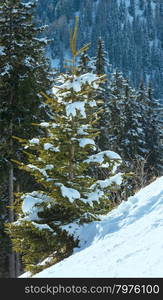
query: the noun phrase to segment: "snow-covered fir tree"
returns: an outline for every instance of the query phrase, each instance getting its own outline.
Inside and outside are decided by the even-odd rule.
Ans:
[[[121,143],[122,141],[122,137],[124,134],[124,103],[125,91],[126,81],[123,77],[121,73],[117,71],[115,71],[111,76],[109,81],[108,84],[108,93],[107,98],[105,101],[106,105],[105,112],[105,128],[103,142],[103,147],[105,150],[108,146],[117,151],[122,153],[122,147]]]
[[[101,146],[104,150],[108,147],[114,151],[120,154],[123,159],[124,163],[124,167],[127,172],[132,170],[135,174],[136,165],[140,165],[142,166],[145,162],[146,156],[148,152],[147,148],[147,144],[145,138],[145,113],[144,111],[145,107],[145,103],[143,99],[142,91],[137,91],[129,86],[128,80],[124,79],[121,73],[116,71],[112,74],[111,74],[107,89],[108,89],[107,97],[105,101],[106,105],[104,112],[104,116],[105,124],[103,134],[103,142]],[[133,185],[128,191],[133,193],[133,188],[136,183]],[[138,177],[137,182],[139,182]],[[134,183],[136,181],[134,178]]]
[[[127,161],[131,161],[135,159],[142,159],[144,155],[145,149],[145,137],[142,126],[142,112],[139,105],[140,105],[137,101],[137,99],[136,90],[131,88],[127,81],[125,88],[125,93],[123,101],[124,103],[124,129],[122,141],[121,140],[122,146],[122,150]]]
[[[82,54],[81,52],[81,55],[79,59],[78,66],[79,73],[82,74],[92,71],[91,68],[92,70],[91,65],[91,60],[89,56],[85,50]]]
[[[145,102],[142,89],[138,91],[134,89],[129,85],[128,80],[124,79],[124,78],[120,72],[116,71],[116,72],[112,74],[111,80],[109,84],[109,93],[107,109],[108,116],[106,119],[106,136],[107,142],[111,148],[119,152],[123,157],[127,161],[131,161],[138,158],[143,158],[144,154],[147,153],[146,147],[145,136],[145,131],[144,127],[145,119],[143,116],[145,108]]]
[[[8,196],[6,198],[6,206],[10,206],[8,213],[8,221],[11,222],[15,219],[12,207],[14,200],[14,192],[17,192],[21,189],[26,189],[27,181],[27,177],[21,172],[15,169],[11,161],[12,158],[23,159],[23,153],[20,154],[21,148],[19,144],[11,138],[14,135],[29,138],[35,133],[39,132],[38,128],[32,126],[31,122],[35,122],[46,116],[45,110],[41,108],[41,100],[38,94],[41,89],[45,92],[49,90],[51,85],[50,80],[50,74],[48,70],[48,65],[44,57],[44,49],[47,43],[46,39],[39,38],[39,34],[44,30],[33,23],[33,14],[35,5],[31,2],[24,2],[20,0],[5,0],[0,2],[0,100],[0,124],[1,128],[0,133],[0,163],[1,165],[0,174],[3,179],[2,185],[4,181],[8,188]],[[15,277],[15,267],[14,254],[11,254],[10,269],[10,277]]]
[[[100,75],[104,75],[105,73],[105,82],[101,83],[98,90],[97,95],[97,101],[100,103],[102,111],[101,117],[97,125],[101,133],[99,137],[98,136],[96,141],[99,149],[104,150],[105,148],[105,137],[106,119],[107,109],[108,87],[108,81],[109,63],[107,56],[108,56],[107,52],[105,50],[105,46],[104,42],[101,37],[100,37],[97,42],[97,46],[96,55],[94,59],[94,66],[95,66],[94,70],[95,74]],[[108,149],[107,145],[105,149]]]
[[[25,164],[21,162],[17,162],[22,169],[31,173],[40,185],[40,189],[32,192],[22,194],[19,200],[20,205],[18,221],[8,225],[8,230],[13,241],[14,249],[22,254],[23,260],[27,270],[35,272],[68,256],[72,253],[74,247],[78,246],[78,242],[73,236],[73,231],[77,225],[97,219],[99,214],[104,214],[114,207],[110,195],[112,189],[117,189],[122,182],[123,175],[117,171],[117,167],[121,164],[121,158],[117,153],[108,150],[97,153],[96,149],[95,138],[100,132],[92,126],[99,120],[99,108],[95,99],[97,90],[104,77],[91,73],[79,74],[76,64],[76,58],[78,54],[85,50],[87,46],[79,50],[76,49],[77,26],[77,20],[76,25],[71,35],[72,64],[68,73],[60,74],[56,80],[53,89],[53,97],[45,96],[45,101],[50,107],[53,114],[53,119],[48,122],[42,122],[38,126],[46,129],[46,133],[44,137],[36,137],[29,140],[24,140],[17,138],[25,148],[29,163]],[[89,176],[89,169],[91,165],[109,170],[109,176],[103,180],[97,180],[97,178]]]
[[[104,113],[105,115],[105,131],[103,147],[107,147],[109,144],[109,148],[119,153],[123,159],[125,165],[125,169],[132,170],[135,174],[134,184],[135,188],[144,186],[154,176],[158,176],[162,167],[161,152],[162,154],[160,139],[161,141],[161,126],[160,122],[161,118],[161,105],[152,96],[152,91],[150,87],[147,89],[142,81],[138,90],[132,89],[127,80],[123,78],[122,74],[117,71],[111,75],[111,79],[109,83],[107,105]]]
[[[159,176],[163,174],[163,168],[162,151],[163,149],[161,141],[162,132],[161,119],[162,121],[161,115],[162,117],[162,106],[159,102],[159,101],[154,98],[151,84],[148,85],[147,92],[146,105],[145,114],[146,118],[145,131],[145,138],[147,145],[148,152],[147,167],[147,171],[149,174],[149,178],[152,176]]]

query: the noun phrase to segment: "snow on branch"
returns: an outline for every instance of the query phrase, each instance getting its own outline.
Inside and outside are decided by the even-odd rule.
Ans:
[[[23,200],[22,207],[22,212],[26,215],[24,216],[28,216],[28,220],[39,220],[38,213],[39,212],[43,211],[43,207],[40,206],[40,204],[44,203],[48,203],[53,201],[54,200],[45,194],[41,193],[37,191],[33,191],[32,193],[28,193],[24,194],[21,198]],[[25,218],[24,220],[26,220]]]
[[[60,183],[59,183],[55,185],[60,186],[61,193],[64,198],[68,198],[68,199],[71,203],[75,202],[73,201],[81,198],[79,197],[81,197],[79,192],[75,189],[66,187],[66,186]]]
[[[90,157],[83,162],[87,163],[98,164],[102,167],[105,168],[109,167],[109,163],[110,161],[112,165],[114,162],[114,167],[113,172],[115,172],[117,168],[121,163],[122,161],[120,156],[116,153],[112,151],[108,151],[106,150],[93,155],[89,156]]]

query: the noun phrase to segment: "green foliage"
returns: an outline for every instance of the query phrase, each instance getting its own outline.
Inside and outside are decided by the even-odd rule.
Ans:
[[[132,171],[134,175],[127,180],[128,190],[133,193],[146,184],[155,176],[161,175],[162,165],[161,155],[162,151],[160,142],[161,124],[161,107],[157,101],[152,97],[152,90],[149,86],[148,90],[142,82],[138,90],[134,90],[129,84],[128,80],[125,79],[120,72],[116,71],[111,76],[108,84],[103,117],[104,120],[102,134],[99,141],[99,147],[102,149],[107,149],[108,147],[112,150],[120,154],[124,163],[121,167],[125,173]],[[131,193],[127,194],[128,197]]]
[[[31,2],[27,4],[20,0],[0,1],[0,89],[0,176],[1,180],[0,187],[7,186],[2,192],[1,198],[5,199],[4,206],[8,206],[10,201],[9,198],[9,175],[11,163],[11,159],[20,160],[25,162],[25,157],[22,152],[22,148],[19,142],[11,137],[14,136],[19,136],[23,138],[29,138],[36,134],[41,135],[42,131],[37,127],[31,125],[32,122],[37,122],[42,119],[48,119],[48,109],[45,111],[41,105],[42,101],[39,95],[40,90],[48,92],[51,86],[51,82],[48,62],[44,57],[45,48],[47,41],[39,38],[39,34],[43,31],[43,27],[36,27],[33,20],[35,5]],[[23,171],[18,170],[18,168],[14,168],[14,172],[12,180],[14,192],[19,190],[30,191],[32,185],[36,185],[27,174]],[[4,260],[8,261],[8,257],[10,250],[11,244],[8,240],[4,231],[4,221],[3,214],[1,214],[2,232],[4,238],[9,246],[7,250],[1,249],[0,254],[6,252],[6,257]],[[10,208],[5,211],[5,221],[8,221]],[[8,272],[6,265],[4,273]]]
[[[30,173],[34,178],[36,182],[40,185],[40,189],[31,193],[24,194],[19,198],[22,203],[22,210],[19,214],[18,221],[7,226],[14,245],[14,249],[22,254],[26,269],[35,272],[38,267],[40,270],[40,263],[48,256],[52,257],[53,263],[58,261],[71,254],[74,247],[78,245],[78,242],[71,227],[80,225],[86,222],[97,220],[99,215],[107,212],[112,209],[113,205],[111,197],[111,191],[119,187],[115,180],[108,179],[115,175],[115,171],[121,162],[121,158],[115,153],[106,152],[96,153],[95,138],[99,135],[99,131],[95,126],[99,119],[101,109],[98,105],[96,99],[96,93],[99,86],[105,80],[105,76],[98,76],[92,73],[80,75],[75,64],[75,60],[77,55],[87,48],[76,49],[77,22],[74,30],[71,34],[71,41],[72,59],[69,73],[61,74],[56,78],[53,90],[53,98],[41,92],[44,98],[45,104],[49,106],[53,117],[50,121],[34,125],[44,129],[46,135],[28,140],[12,137],[18,140],[24,149],[23,153],[26,157],[29,163],[19,162],[15,161],[19,168]],[[98,181],[96,177],[88,175],[91,164],[99,168],[107,169],[109,172],[109,178],[105,177],[106,181]]]
[[[104,48],[104,43],[102,39],[100,38],[99,37],[97,48],[96,63],[95,62],[96,68],[96,74],[101,75],[106,74],[108,65],[108,62],[106,58],[107,53],[106,52]]]
[[[39,262],[44,260],[47,256],[51,255],[51,263],[57,262],[63,259],[72,253],[72,248],[77,245],[77,241],[74,241],[72,237],[68,237],[65,231],[58,230],[58,228],[54,228],[57,230],[57,235],[47,229],[39,229],[39,225],[28,221],[24,221],[20,224],[7,224],[7,231],[10,236],[13,244],[14,250],[22,255],[22,260],[27,271],[31,271],[33,274],[38,271],[38,269],[42,270],[42,266],[37,265]],[[53,254],[52,249],[55,249]],[[58,248],[55,246],[58,245]]]
[[[36,28],[33,22],[33,16],[34,6],[32,3],[28,5],[19,0],[17,1],[9,1],[5,0],[0,5],[0,46],[4,49],[3,53],[0,57],[1,74],[0,75],[0,95],[1,99],[0,106],[0,114],[1,130],[0,134],[1,144],[0,149],[6,161],[17,156],[20,160],[18,148],[21,146],[14,142],[9,152],[8,147],[12,135],[15,135],[28,138],[33,134],[37,132],[38,134],[38,128],[31,127],[31,123],[47,116],[41,107],[41,100],[38,94],[40,90],[47,91],[50,89],[51,84],[48,64],[44,56],[44,49],[46,45],[46,42],[38,38],[38,34],[42,32],[43,28]]]
[[[145,100],[146,100],[145,122],[144,126],[145,134],[145,138],[148,150],[147,165],[147,171],[151,174],[148,176],[149,180],[152,176],[159,176],[163,174],[163,170],[162,149],[161,139],[162,133],[162,113],[163,109],[161,103],[160,105],[159,101],[154,98],[151,84],[150,83],[146,91],[146,96]]]
[[[8,213],[6,205],[7,192],[6,187],[6,183],[0,185],[0,278],[7,278],[8,276],[8,270],[7,265],[8,267],[8,255],[10,252],[11,243],[9,238],[7,234],[5,232],[4,228],[7,221],[7,217]]]

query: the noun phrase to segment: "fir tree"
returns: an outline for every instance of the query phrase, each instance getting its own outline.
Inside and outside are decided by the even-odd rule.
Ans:
[[[0,278],[7,278],[8,276],[8,256],[5,254],[9,252],[9,244],[11,243],[8,236],[6,236],[5,231],[4,225],[7,220],[7,216],[6,199],[6,195],[7,193],[5,184],[1,184],[0,187],[0,200],[1,198],[0,205],[0,241],[1,239],[0,248]]]
[[[135,90],[129,87],[129,85],[126,85],[125,89],[124,106],[124,113],[125,117],[124,126],[124,135],[125,135],[122,140],[123,148],[124,155],[127,161],[131,161],[135,159],[140,159],[143,157],[144,153],[144,135],[143,133],[141,120],[142,116],[139,105],[140,105],[137,101],[137,95]]]
[[[154,176],[158,176],[162,175],[163,169],[162,153],[161,136],[162,132],[161,123],[161,116],[162,108],[158,100],[157,100],[153,97],[153,93],[151,84],[149,84],[147,91],[146,112],[145,114],[146,118],[145,134],[148,152],[149,153],[147,163],[147,169],[148,177],[149,179],[153,177]]]
[[[139,0],[139,7],[142,11],[144,8],[144,0]]]
[[[101,133],[99,137],[97,137],[96,142],[98,146],[98,150],[99,149],[103,150],[108,148],[106,144],[106,135],[105,137],[106,129],[106,111],[108,95],[108,87],[107,89],[108,83],[108,78],[107,78],[109,70],[109,65],[106,52],[105,49],[104,41],[100,37],[98,40],[97,47],[97,51],[95,59],[95,73],[98,75],[104,75],[104,73],[106,77],[105,82],[101,83],[99,87],[97,95],[97,99],[101,106],[102,112],[101,117],[97,125]]]
[[[133,159],[142,158],[147,150],[145,150],[145,135],[143,126],[145,122],[143,116],[145,104],[145,100],[143,92],[143,86],[141,90],[137,91],[129,86],[128,80],[124,79],[120,72],[116,71],[112,76],[109,85],[109,93],[107,109],[106,126],[106,134],[107,142],[110,146],[112,150],[116,151],[121,154],[125,161],[131,162]]]
[[[108,147],[112,150],[120,154],[123,159],[124,164],[123,165],[125,172],[130,172],[132,171],[134,175],[132,179],[129,179],[128,186],[127,191],[125,198],[131,194],[133,194],[134,190],[140,187],[143,187],[146,182],[147,184],[147,178],[145,172],[146,162],[148,153],[147,144],[145,134],[145,115],[146,97],[146,93],[142,83],[138,91],[134,89],[129,85],[128,80],[124,79],[120,72],[117,71],[112,74],[111,79],[108,86],[108,94],[107,105],[105,111],[105,142],[104,147]]]
[[[107,58],[107,52],[105,50],[104,41],[100,38],[99,38],[97,46],[96,63],[95,62],[96,66],[96,74],[98,75],[102,75],[107,73],[109,64]]]
[[[8,211],[8,221],[11,222],[15,219],[12,207],[14,200],[14,193],[27,184],[26,180],[27,176],[24,177],[22,172],[16,170],[11,162],[11,158],[19,159],[24,157],[20,154],[21,148],[17,142],[12,139],[13,134],[23,137],[29,137],[39,130],[32,126],[31,123],[38,120],[44,116],[45,120],[45,113],[41,106],[41,100],[38,94],[40,90],[48,91],[50,87],[50,80],[48,70],[48,65],[44,57],[44,49],[47,43],[46,39],[42,39],[38,36],[44,29],[36,27],[33,21],[33,13],[34,5],[32,2],[26,3],[20,0],[5,0],[0,2],[0,96],[1,100],[0,105],[0,139],[1,143],[0,148],[1,154],[0,156],[1,168],[0,172],[8,187],[8,196],[6,199],[6,205],[11,207]],[[10,256],[10,277],[15,277],[15,261],[13,252]]]
[[[124,104],[125,91],[126,81],[123,77],[121,73],[116,70],[112,75],[108,84],[108,95],[106,104],[105,115],[105,142],[103,145],[105,148],[109,146],[111,150],[117,151],[117,153],[122,153],[122,140],[124,136]]]
[[[130,0],[129,12],[134,18],[135,16],[135,0]]]
[[[160,136],[161,138],[161,122],[160,124],[161,116],[161,106],[157,100],[153,96],[151,84],[150,83],[147,89],[144,85],[144,82],[141,82],[137,95],[136,102],[136,108],[138,113],[137,117],[137,121],[141,124],[141,128],[139,130],[139,134],[142,138],[141,148],[140,146],[141,155],[139,158],[143,161],[144,159],[144,181],[146,184],[154,177],[152,176],[157,176],[161,174],[162,167],[161,154],[162,150],[161,149]]]
[[[78,67],[79,73],[82,74],[89,72],[93,71],[92,70],[91,66],[90,64],[91,60],[86,51],[84,51],[81,55],[79,60]]]
[[[53,264],[71,254],[74,247],[78,245],[77,237],[74,236],[75,233],[74,228],[85,222],[89,222],[97,219],[99,214],[103,214],[109,211],[113,206],[110,196],[110,192],[121,183],[122,177],[120,173],[115,175],[116,170],[121,161],[120,156],[114,152],[110,151],[95,153],[96,149],[95,138],[99,133],[93,126],[98,120],[100,111],[96,101],[96,92],[100,83],[104,80],[104,76],[98,76],[92,73],[88,73],[80,75],[76,66],[76,58],[81,52],[86,50],[89,46],[85,46],[79,50],[76,49],[77,28],[77,20],[76,25],[71,35],[70,43],[72,55],[72,62],[69,73],[60,74],[55,83],[53,89],[54,97],[51,98],[43,94],[48,105],[50,105],[53,116],[53,120],[46,122],[42,122],[39,126],[46,128],[47,132],[45,136],[41,138],[34,138],[28,141],[17,138],[24,146],[29,162],[28,164],[17,162],[22,169],[31,173],[40,185],[42,189],[24,194],[18,200],[20,204],[19,217],[18,221],[8,226],[8,230],[12,238],[15,250],[22,253],[26,269],[35,272],[39,269],[46,267],[42,261],[49,256],[49,264]],[[104,180],[99,180],[90,176],[88,172],[91,164],[109,170],[109,177]]]
[[[43,1],[39,0],[38,7],[38,13],[39,19],[44,24],[50,24],[50,28],[47,32],[49,37],[53,40],[48,50],[51,55],[55,59],[62,63],[63,58],[65,54],[65,49],[68,49],[68,31],[65,24],[71,24],[72,15],[75,14],[75,6],[81,16],[80,21],[79,46],[90,41],[92,46],[89,52],[90,56],[96,56],[96,46],[98,37],[101,35],[105,43],[105,48],[109,55],[110,62],[114,68],[118,68],[125,76],[129,77],[130,83],[137,88],[144,73],[144,80],[145,85],[150,77],[154,88],[154,96],[158,99],[162,99],[163,92],[162,77],[163,60],[162,55],[163,43],[162,0],[125,0],[121,0],[99,1],[90,0],[87,4],[83,1],[71,0],[71,4],[64,0],[61,5],[60,0],[52,1],[54,0]],[[150,51],[153,47],[155,51]],[[151,6],[152,10],[148,8]]]

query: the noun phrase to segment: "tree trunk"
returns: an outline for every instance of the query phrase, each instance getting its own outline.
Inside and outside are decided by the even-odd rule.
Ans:
[[[15,274],[15,253],[13,252],[12,251],[9,255],[9,278],[15,278],[16,277]]]
[[[20,261],[20,257],[19,253],[16,253],[15,256],[15,266],[16,264],[15,271],[15,277],[18,278],[21,272],[20,270],[21,266]]]
[[[9,192],[9,205],[8,222],[11,223],[14,221],[14,211],[13,207],[14,201],[14,168],[12,163],[10,160],[12,158],[13,150],[13,142],[12,138],[13,134],[13,112],[12,110],[14,95],[13,89],[14,81],[13,81],[10,86],[10,94],[9,103],[11,111],[11,117],[9,127],[9,150],[10,156],[9,163],[9,184],[8,188]],[[13,32],[13,22],[12,5],[10,8],[9,20],[10,24],[9,31],[9,38],[10,42],[9,53],[9,62],[12,66],[12,52]],[[11,251],[9,255],[9,277],[11,278],[15,278],[15,252],[13,252],[12,247],[11,245]]]
[[[18,278],[21,272],[20,269],[21,271],[21,265],[20,254],[16,252],[15,255],[15,277]],[[19,183],[17,183],[16,188],[16,192],[19,193],[20,193],[20,187]]]
[[[9,163],[9,220],[8,218],[9,223],[12,223],[14,220],[14,212],[13,208],[14,200],[14,187],[13,183],[14,177],[13,168],[13,164],[11,163]],[[11,278],[15,278],[15,254],[16,253],[12,252],[12,248],[11,250],[11,253],[9,255],[9,277]]]

